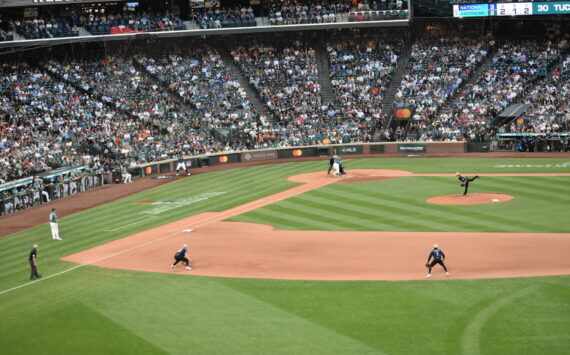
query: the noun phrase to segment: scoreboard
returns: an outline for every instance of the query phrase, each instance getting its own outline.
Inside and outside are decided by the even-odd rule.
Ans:
[[[453,17],[478,17],[501,16],[524,16],[535,15],[570,14],[570,1],[566,1],[564,2],[528,2],[506,3],[475,4],[453,5]]]

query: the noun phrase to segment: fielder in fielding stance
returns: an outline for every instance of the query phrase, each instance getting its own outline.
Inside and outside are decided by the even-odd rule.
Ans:
[[[461,184],[460,186],[465,187],[464,191],[463,196],[467,195],[469,184],[471,182],[472,182],[478,178],[480,177],[477,175],[472,178],[465,177],[463,176],[458,172],[456,172],[456,175]]]
[[[184,244],[182,248],[178,251],[175,253],[174,257],[175,261],[171,266],[171,268],[176,268],[177,263],[181,261],[187,266],[185,267],[187,270],[191,270],[191,268],[189,265],[190,260],[187,258],[185,256],[188,250],[187,251],[188,245]]]
[[[426,264],[426,267],[428,267],[428,273],[426,277],[426,278],[430,278],[432,276],[431,273],[432,267],[436,265],[436,264],[440,264],[443,268],[445,271],[447,276],[451,276],[450,275],[444,263],[445,258],[445,254],[440,250],[437,244],[433,245],[433,249],[430,253],[428,257],[428,260]]]
[[[179,171],[180,169],[185,171],[187,175],[187,176],[191,175],[186,166],[185,160],[181,152],[178,156],[178,163],[176,167],[176,175],[177,177],[179,175]]]
[[[50,228],[51,226],[52,239],[55,240],[62,240],[59,235],[58,224],[58,217],[56,213],[55,212],[56,208],[52,208],[49,218]]]

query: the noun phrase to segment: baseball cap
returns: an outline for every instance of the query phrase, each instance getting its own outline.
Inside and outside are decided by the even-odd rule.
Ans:
[[[34,248],[38,248],[38,244],[34,244],[33,247]]]
[[[434,249],[438,249],[438,244],[434,244],[433,247]]]
[[[188,244],[184,244],[183,247],[186,248],[188,247]]]

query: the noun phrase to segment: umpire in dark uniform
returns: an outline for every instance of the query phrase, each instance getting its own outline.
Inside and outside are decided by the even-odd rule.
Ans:
[[[445,271],[447,276],[451,276],[450,275],[448,271],[444,262],[445,258],[445,254],[440,250],[437,244],[435,244],[432,251],[430,252],[426,266],[428,267],[428,273],[426,277],[426,278],[430,278],[432,276],[431,273],[432,267],[436,265],[436,264],[440,264],[443,268]]]
[[[175,253],[174,257],[175,261],[171,266],[171,268],[176,268],[176,266],[179,262],[183,262],[185,265],[187,270],[191,270],[191,268],[189,265],[189,259],[185,256],[188,250],[188,245],[184,244],[182,248],[178,251]]]
[[[327,175],[330,175],[330,171],[332,170],[334,163],[334,155],[330,157],[329,162],[329,167],[327,173]]]
[[[35,244],[29,254],[29,258],[28,259],[31,269],[31,273],[30,280],[33,280],[38,279],[42,277],[37,271],[37,250],[38,246],[39,245]]]
[[[463,196],[467,195],[469,184],[471,182],[472,182],[478,178],[480,177],[477,175],[472,178],[465,177],[463,176],[458,172],[456,172],[456,175],[458,179],[461,183],[462,184],[460,185],[465,187],[464,191]]]

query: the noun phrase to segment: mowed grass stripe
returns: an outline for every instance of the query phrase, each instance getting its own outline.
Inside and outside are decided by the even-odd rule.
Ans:
[[[511,182],[504,181],[498,180],[493,180],[485,183],[487,187],[494,187],[502,193],[513,195],[519,195],[528,197],[537,200],[553,204],[563,205],[567,206],[570,202],[570,199],[568,199],[558,196],[547,195],[542,193],[535,190],[531,190],[527,188],[517,186]]]
[[[344,203],[342,208],[337,205],[332,209],[331,199],[326,199],[319,202],[314,199],[309,199],[302,201],[290,201],[297,206],[308,206],[321,213],[312,213],[318,215],[330,215],[330,219],[336,219],[343,222],[342,226],[344,229],[351,228],[354,230],[381,230],[387,227],[393,229],[420,228],[424,225],[418,223],[412,222],[404,216],[390,213],[390,218],[385,218],[388,216],[382,216],[378,213],[383,213],[386,211],[377,211],[365,212],[361,206],[357,206],[353,209],[349,208],[344,208],[348,205]],[[356,220],[360,222],[356,224],[351,222]],[[304,213],[309,213],[306,209]]]
[[[512,212],[508,212],[503,215],[499,214],[494,210],[489,210],[489,213],[480,212],[482,209],[488,207],[496,207],[493,205],[483,205],[447,206],[443,205],[429,204],[429,208],[444,213],[451,213],[465,217],[477,217],[486,224],[494,224],[497,222],[502,225],[511,226],[515,228],[512,232],[519,231],[527,231],[528,227],[532,227],[535,231],[546,231],[551,230],[550,224],[538,224],[525,220],[524,226],[521,226],[521,219],[516,217],[509,218],[508,215]],[[417,201],[388,195],[384,195],[386,199],[391,199],[397,201],[402,200],[411,205],[415,204],[419,206],[423,206],[425,202],[417,202]],[[447,186],[448,182],[437,177],[428,177],[432,182]],[[506,205],[495,205],[499,207]],[[513,203],[517,203],[516,199]],[[503,211],[498,211],[503,213]]]
[[[394,214],[404,220],[409,228],[415,230],[421,230],[427,228],[431,230],[438,230],[432,225],[432,221],[446,221],[446,225],[466,228],[470,230],[480,230],[481,222],[480,220],[472,218],[458,210],[444,209],[440,209],[434,212],[430,205],[428,205],[423,202],[419,203],[410,199],[404,199],[380,193],[368,191],[361,191],[357,198],[352,198],[344,194],[343,201],[357,206],[362,205],[364,200],[386,214]],[[332,195],[320,189],[319,191],[314,192],[322,198],[328,199]],[[423,221],[426,223],[417,224],[409,221],[410,219]],[[382,201],[381,204],[370,199],[371,194],[374,196],[376,201]],[[501,230],[507,231],[509,230],[496,226]],[[375,218],[383,218],[380,215]]]
[[[362,204],[358,199],[343,199],[342,202],[343,207],[362,212],[365,216],[373,216],[373,218],[367,218],[367,230],[375,230],[382,229],[386,230],[388,227],[409,228],[414,225],[419,228],[425,226],[420,223],[413,225],[410,221],[409,216],[401,213],[376,202],[367,201],[366,204]],[[301,201],[295,203],[301,203],[305,205],[323,209],[327,204],[327,199],[313,195],[298,199]],[[446,221],[429,219],[431,225],[435,228],[445,230],[454,226],[454,223],[444,223]]]
[[[285,219],[291,220],[291,227],[295,227],[295,221],[300,219],[310,221],[309,223],[313,224],[313,230],[362,230],[364,226],[368,230],[374,230],[375,223],[370,223],[370,220],[363,218],[355,211],[352,213],[343,213],[338,208],[331,209],[329,204],[327,208],[314,208],[308,209],[302,204],[297,204],[293,201],[283,201],[279,206],[268,206],[268,209],[275,213],[279,213]],[[311,205],[312,208],[317,205]]]
[[[564,198],[568,193],[570,182],[570,178],[565,181],[558,181],[552,180],[547,177],[523,177],[518,176],[514,177],[503,177],[499,179],[495,178],[489,180],[491,184],[495,183],[497,184],[513,186],[527,190],[540,192],[541,195],[548,196],[570,202],[570,198]]]

